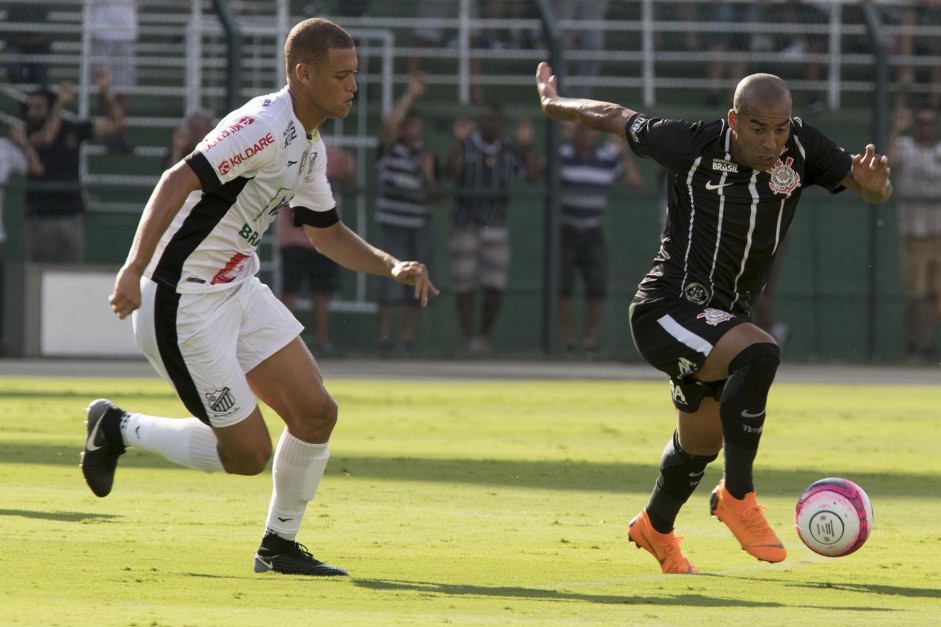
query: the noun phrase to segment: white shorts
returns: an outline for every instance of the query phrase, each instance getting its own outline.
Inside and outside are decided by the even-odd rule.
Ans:
[[[157,372],[173,386],[182,402],[193,415],[213,427],[231,426],[249,417],[258,402],[245,377],[248,372],[299,336],[303,327],[263,283],[254,277],[230,289],[202,294],[179,294],[146,278],[141,281],[141,306],[132,316],[136,342]]]

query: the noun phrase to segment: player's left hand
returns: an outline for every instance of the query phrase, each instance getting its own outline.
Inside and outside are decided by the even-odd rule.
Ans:
[[[864,154],[854,155],[852,161],[852,179],[859,185],[861,189],[876,192],[883,190],[888,182],[891,171],[887,156],[877,154],[873,144],[867,144]]]
[[[430,295],[438,296],[441,292],[435,287],[430,278],[427,267],[423,263],[416,261],[400,261],[392,268],[392,277],[397,281],[406,285],[414,285],[415,289],[414,292],[415,298],[419,300],[422,306],[427,306]]]

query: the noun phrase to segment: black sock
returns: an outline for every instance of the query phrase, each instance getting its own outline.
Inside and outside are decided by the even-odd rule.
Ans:
[[[768,392],[773,381],[779,361],[778,346],[768,343],[750,345],[733,359],[729,366],[730,375],[724,387],[720,400],[720,413],[723,429],[725,468],[725,488],[736,498],[740,499],[753,490],[753,463],[756,456],[763,428]]]
[[[646,509],[655,530],[661,533],[668,533],[672,531],[679,511],[697,487],[708,464],[716,459],[718,455],[706,456],[696,456],[686,453],[681,447],[678,440],[678,435],[675,431],[673,436],[663,451],[660,467],[660,473]]]

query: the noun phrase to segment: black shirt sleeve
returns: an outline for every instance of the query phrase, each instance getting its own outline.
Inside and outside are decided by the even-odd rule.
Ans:
[[[327,211],[314,211],[305,207],[300,206],[292,208],[294,226],[299,227],[303,225],[308,225],[317,228],[326,228],[331,226],[340,221],[339,215],[335,207]]]
[[[842,182],[850,172],[853,157],[847,153],[831,139],[818,129],[801,121],[796,120],[799,131],[798,139],[806,150],[805,185],[819,185],[834,193],[841,192],[844,188]]]
[[[202,189],[204,193],[211,193],[216,190],[222,185],[213,167],[202,153],[195,151],[183,160],[192,169],[199,179]]]

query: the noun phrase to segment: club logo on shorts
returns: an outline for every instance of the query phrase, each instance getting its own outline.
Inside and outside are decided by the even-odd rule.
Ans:
[[[213,412],[219,415],[231,412],[235,405],[235,399],[229,387],[223,387],[223,388],[204,393],[209,406]]]
[[[697,315],[697,319],[705,319],[706,323],[712,326],[716,326],[733,318],[733,314],[720,310],[712,308],[706,308],[703,312]]]
[[[684,294],[686,299],[691,302],[698,305],[704,304],[711,298],[710,290],[705,286],[699,283],[694,282],[687,285],[684,290]]]
[[[780,194],[789,194],[795,189],[800,186],[800,177],[798,173],[790,167],[794,161],[794,157],[787,157],[786,161],[777,160],[770,172],[771,176],[769,183],[771,190]]]
[[[678,361],[678,369],[680,377],[685,377],[693,374],[698,371],[698,367],[695,363],[688,359],[681,357]]]

